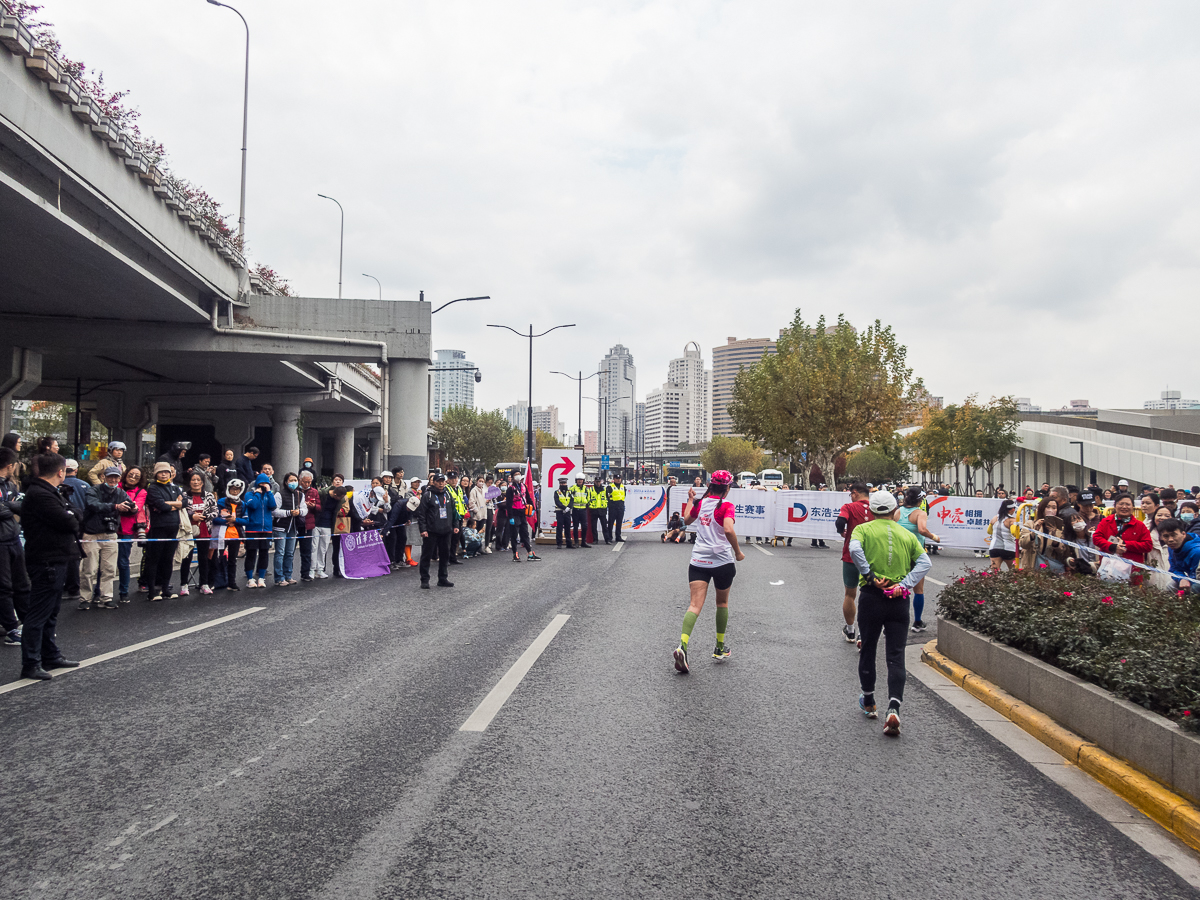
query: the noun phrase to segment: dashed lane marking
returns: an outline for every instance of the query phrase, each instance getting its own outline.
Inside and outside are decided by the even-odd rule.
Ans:
[[[546,648],[570,617],[565,614],[559,614],[551,621],[494,687],[460,728],[460,731],[473,732],[483,732],[507,700]]]
[[[926,576],[926,580],[930,581],[930,582],[939,586],[946,586],[946,583],[927,575]]]
[[[83,660],[77,668],[57,669],[50,672],[55,679],[106,661],[113,659],[237,619],[265,609],[265,607],[254,607],[239,612],[183,629],[149,640]],[[0,687],[0,694],[8,693],[39,682],[34,679],[22,679]]]
[[[775,555],[770,551],[766,550],[764,546],[757,544],[753,545],[761,552],[769,556]]]
[[[612,552],[620,552],[625,543],[617,543],[613,548]]]

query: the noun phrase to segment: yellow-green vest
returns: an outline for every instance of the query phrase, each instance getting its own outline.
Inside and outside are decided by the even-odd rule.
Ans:
[[[625,499],[625,490],[623,486],[611,485],[609,491],[609,500],[616,502],[623,502]]]
[[[589,492],[587,487],[574,486],[570,490],[570,495],[574,509],[582,510],[587,508],[589,504]]]

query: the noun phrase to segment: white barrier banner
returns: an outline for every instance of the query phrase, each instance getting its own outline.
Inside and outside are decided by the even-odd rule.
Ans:
[[[735,488],[730,490],[727,498],[735,507],[735,529],[739,537],[770,537],[775,534],[774,527],[776,515],[776,498],[781,495],[777,492]],[[677,486],[670,491],[668,514],[678,512],[682,515],[686,513],[689,486]],[[701,499],[704,495],[704,488],[696,489],[696,499]]]
[[[987,528],[991,518],[997,514],[1001,500],[990,498],[932,496],[928,498],[928,529],[943,539],[939,546],[950,548],[985,549],[990,543]],[[787,491],[776,493],[775,535],[841,541],[836,529],[836,521],[844,504],[850,502],[849,494],[843,492]]]
[[[625,510],[622,528],[623,532],[655,533],[665,531],[669,515],[667,508],[667,486],[632,486],[626,488]]]

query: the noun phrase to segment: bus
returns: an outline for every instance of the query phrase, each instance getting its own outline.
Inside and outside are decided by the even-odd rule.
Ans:
[[[523,480],[525,472],[525,462],[500,462],[495,467],[495,471],[498,479],[507,480],[509,474],[516,474],[519,479]],[[539,464],[533,463],[533,475],[535,484],[539,482]]]
[[[764,488],[771,489],[782,489],[786,487],[784,475],[780,470],[772,469],[765,469],[756,476]]]
[[[736,479],[737,487],[746,488],[750,487],[752,481],[757,479],[756,473],[748,471],[738,472]]]

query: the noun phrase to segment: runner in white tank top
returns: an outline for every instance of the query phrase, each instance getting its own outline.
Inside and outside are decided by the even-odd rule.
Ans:
[[[728,605],[730,589],[735,573],[735,561],[745,560],[734,527],[734,507],[726,498],[734,477],[727,471],[721,470],[712,474],[708,491],[702,499],[696,500],[694,489],[689,490],[685,519],[686,525],[695,522],[696,539],[690,562],[688,576],[691,602],[685,617],[679,646],[673,652],[674,664],[677,671],[684,675],[690,671],[687,650],[692,630],[703,607],[710,581],[714,582],[717,602],[716,619],[716,646],[712,659],[722,663],[730,657],[730,649],[725,639],[728,620]]]

